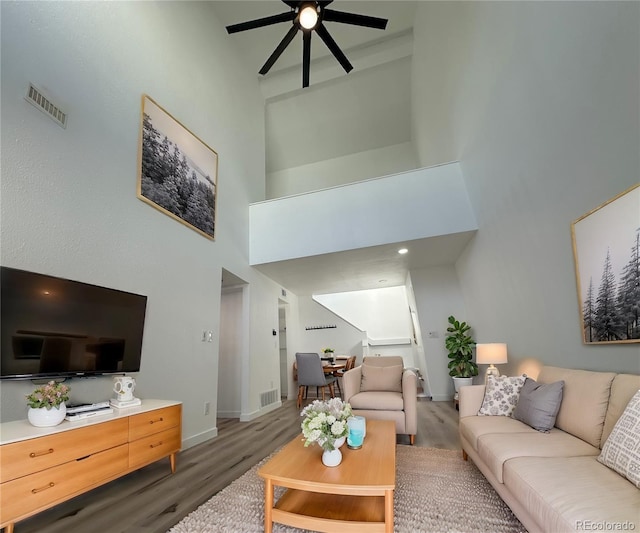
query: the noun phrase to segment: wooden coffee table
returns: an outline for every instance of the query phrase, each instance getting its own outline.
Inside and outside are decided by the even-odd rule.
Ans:
[[[262,467],[257,472],[265,481],[265,533],[271,533],[273,522],[315,531],[352,533],[369,532],[393,532],[394,520],[393,503],[395,484],[395,454],[396,445],[395,422],[367,420],[367,431],[363,446],[360,450],[349,450],[345,444],[341,449],[344,458],[338,467],[325,467],[321,460],[322,450],[317,444],[305,448],[302,435],[296,437]],[[274,503],[274,488],[277,485],[289,489]]]

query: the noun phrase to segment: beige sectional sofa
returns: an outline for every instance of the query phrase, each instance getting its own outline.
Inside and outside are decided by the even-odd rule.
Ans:
[[[640,490],[624,477],[596,460],[606,440],[630,400],[640,388],[640,376],[634,375],[543,367],[536,381],[547,384],[564,380],[563,396],[553,429],[546,433],[540,432],[509,416],[477,416],[483,401],[485,385],[461,387],[459,394],[460,423],[459,430],[464,457],[473,461],[529,532],[600,531],[640,531]]]

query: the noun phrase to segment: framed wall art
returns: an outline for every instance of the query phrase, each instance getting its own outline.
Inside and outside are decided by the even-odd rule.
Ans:
[[[138,198],[196,231],[208,239],[214,240],[216,226],[217,180],[218,156],[215,152],[147,95],[143,95],[139,147],[139,161],[137,191]]]
[[[640,183],[598,207],[572,223],[572,235],[583,340],[587,344],[626,343],[640,342]]]

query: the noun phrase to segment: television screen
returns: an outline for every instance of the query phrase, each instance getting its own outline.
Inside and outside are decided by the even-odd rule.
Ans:
[[[140,295],[7,267],[0,267],[0,379],[25,379],[135,372],[139,372],[147,297]]]

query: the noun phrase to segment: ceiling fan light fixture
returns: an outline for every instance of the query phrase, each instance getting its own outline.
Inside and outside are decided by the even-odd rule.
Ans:
[[[316,25],[318,21],[318,14],[317,9],[315,4],[305,4],[301,9],[299,13],[299,22],[301,27],[307,30],[313,29]]]

